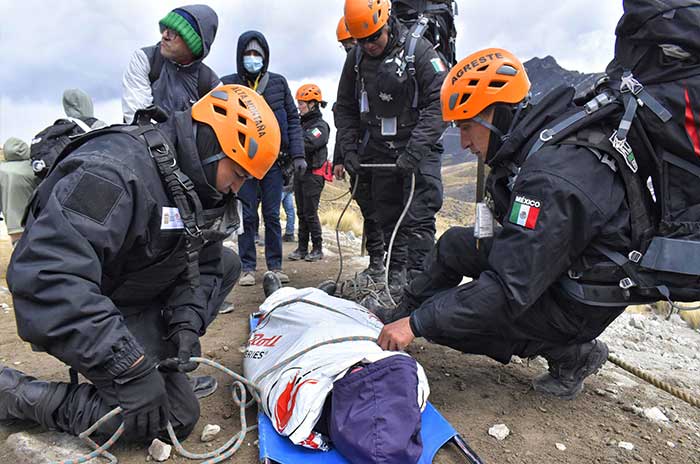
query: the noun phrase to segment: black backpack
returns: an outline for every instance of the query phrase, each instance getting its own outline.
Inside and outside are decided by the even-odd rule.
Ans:
[[[453,0],[392,0],[392,7],[391,14],[404,24],[410,30],[424,17],[426,21],[427,29],[422,35],[431,42],[440,56],[450,68],[456,64],[456,37],[457,33],[453,17],[457,14],[457,3]]]
[[[160,51],[160,46],[151,47],[146,47],[142,49],[148,58],[150,66],[149,76],[149,81],[151,85],[159,79],[165,60]],[[200,63],[197,86],[198,97],[202,98],[212,89],[211,82],[215,76],[214,71],[203,63]]]
[[[30,150],[31,165],[35,175],[41,179],[45,178],[58,157],[68,144],[76,138],[90,131],[92,125],[98,120],[95,118],[87,118],[83,120],[75,118],[63,118],[57,120],[52,124],[37,134],[32,140]]]
[[[608,76],[600,81],[593,98],[567,111],[541,132],[529,151],[528,157],[547,144],[573,144],[586,147],[614,158],[625,187],[631,217],[632,249],[625,255],[600,246],[595,248],[613,262],[621,272],[621,278],[614,289],[579,284],[580,275],[571,275],[563,283],[568,293],[581,301],[597,304],[619,304],[619,295],[628,303],[643,303],[661,300],[676,301],[700,301],[700,26],[700,0],[623,0],[624,13],[616,28],[615,57],[606,70]]]

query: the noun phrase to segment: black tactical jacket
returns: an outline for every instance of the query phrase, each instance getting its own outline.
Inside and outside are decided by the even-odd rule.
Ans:
[[[305,156],[309,169],[318,169],[326,162],[328,155],[327,144],[328,144],[330,128],[328,124],[323,120],[321,111],[318,108],[306,114],[301,116],[301,123],[303,131],[303,136]]]
[[[164,324],[189,328],[202,335],[216,314],[216,309],[207,305],[211,295],[218,290],[223,275],[221,242],[209,242],[200,252],[200,286],[192,289],[183,273],[186,264],[184,231],[174,214],[176,209],[165,188],[145,143],[141,139],[125,133],[107,133],[89,140],[61,161],[38,189],[29,210],[26,230],[12,257],[7,277],[14,299],[18,331],[21,338],[45,350],[88,377],[115,377],[128,369],[145,351],[126,327],[123,316],[149,310],[156,306],[164,309]],[[205,208],[217,207],[223,196],[206,182],[194,141],[191,115],[188,111],[175,114],[165,129],[177,150],[177,160],[180,167],[192,180]]]

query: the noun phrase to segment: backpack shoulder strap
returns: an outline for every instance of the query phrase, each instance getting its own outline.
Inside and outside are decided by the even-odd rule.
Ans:
[[[68,117],[67,119],[77,125],[84,133],[88,133],[92,130],[90,126],[85,122],[78,118]]]
[[[200,68],[198,74],[198,94],[199,98],[203,97],[212,89],[211,84],[215,76],[214,71],[209,67],[203,63],[200,63]]]
[[[148,59],[150,66],[149,74],[148,75],[150,84],[152,84],[157,81],[160,76],[163,66],[164,62],[164,58],[160,52],[159,47],[155,46],[142,48]]]
[[[412,108],[415,109],[418,107],[419,91],[418,83],[416,78],[415,55],[417,46],[419,41],[423,36],[428,27],[428,18],[423,15],[409,31],[405,45],[405,58],[409,75],[410,75],[414,85],[414,95],[412,103]]]

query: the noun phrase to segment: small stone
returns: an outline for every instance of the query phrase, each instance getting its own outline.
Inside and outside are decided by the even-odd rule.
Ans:
[[[505,438],[509,436],[510,432],[509,428],[504,424],[497,424],[488,429],[488,434],[493,437],[500,441],[504,440]]]
[[[642,439],[644,439],[646,441],[650,442],[652,441],[652,437],[648,435],[644,435],[643,437],[642,435]]]
[[[594,391],[596,395],[603,397],[607,396],[607,392],[601,389],[595,389]]]
[[[21,361],[17,361],[12,363],[14,364],[12,365],[18,366],[22,364],[22,362]]]
[[[653,422],[660,423],[664,423],[669,422],[668,417],[657,407],[654,407],[643,410],[644,417]]]
[[[645,318],[643,315],[637,314],[632,314],[628,322],[631,327],[637,328],[635,329],[646,331],[647,327],[646,326]]]
[[[676,447],[675,443],[671,442],[672,441],[667,441],[666,443],[670,448],[674,448]]]
[[[555,443],[555,447],[560,451],[566,451],[567,447],[564,444],[560,443]]]
[[[447,377],[450,377],[451,374],[449,373],[445,373],[443,374]]]
[[[611,438],[606,442],[607,447],[608,446],[616,446],[618,442],[615,439]]]
[[[631,451],[634,449],[634,445],[632,443],[623,441],[621,441],[618,443],[618,447],[626,450]]]
[[[148,449],[149,454],[155,461],[159,462],[163,462],[169,459],[172,451],[172,446],[165,443],[155,438],[152,443]]]
[[[222,348],[224,352],[227,352],[231,349],[226,345],[225,344]]]
[[[226,412],[225,411],[222,415],[223,418],[227,420],[231,418],[233,415],[234,414],[230,411]]]
[[[218,425],[207,424],[204,428],[201,435],[201,442],[208,442],[214,440],[221,430],[221,427]]]
[[[547,413],[548,412],[547,409],[541,406],[538,406],[538,410],[543,413]]]
[[[640,455],[636,454],[633,455],[634,460],[639,461],[637,462],[642,462],[644,461],[642,457]]]

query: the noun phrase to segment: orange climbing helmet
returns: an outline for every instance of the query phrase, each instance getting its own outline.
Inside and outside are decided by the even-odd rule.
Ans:
[[[454,121],[470,119],[478,115],[485,109],[495,103],[517,104],[526,98],[531,88],[530,82],[523,64],[511,53],[505,50],[497,48],[490,48],[472,54],[459,62],[451,69],[443,83],[440,96],[442,109],[443,121]]]
[[[307,102],[312,101],[323,102],[322,95],[320,88],[314,84],[304,84],[297,90],[296,95],[296,100],[301,101],[305,101]]]
[[[346,26],[351,36],[356,39],[360,39],[368,37],[381,29],[388,22],[390,11],[390,0],[345,0],[344,15]]]
[[[192,106],[191,113],[194,120],[209,125],[214,131],[224,154],[241,166],[248,173],[258,179],[262,179],[275,162],[279,153],[281,137],[276,117],[262,96],[250,88],[239,85],[224,85],[214,89]]]
[[[337,27],[336,34],[338,42],[342,42],[353,38],[348,29],[347,25],[345,21],[345,17],[344,16],[340,18]]]

